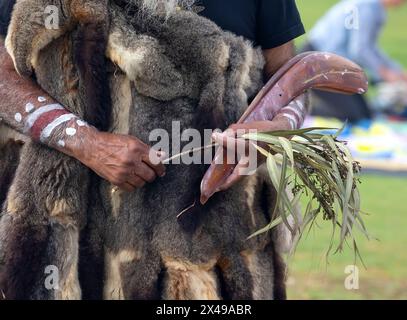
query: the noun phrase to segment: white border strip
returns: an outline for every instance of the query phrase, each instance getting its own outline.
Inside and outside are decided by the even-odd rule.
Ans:
[[[296,108],[292,106],[288,106],[283,109],[285,111],[290,111],[297,115],[299,119],[303,119],[303,114]]]
[[[287,113],[283,113],[283,116],[290,120],[290,123],[291,121],[293,125],[293,129],[296,129],[298,125],[298,122],[296,118],[292,115]]]

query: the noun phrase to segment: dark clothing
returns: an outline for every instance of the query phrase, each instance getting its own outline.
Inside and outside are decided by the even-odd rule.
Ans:
[[[13,8],[16,1],[17,0],[0,0],[0,36],[5,36],[7,32],[8,27],[11,17],[11,13]]]
[[[259,45],[264,49],[274,48],[292,40],[304,34],[304,28],[294,0],[198,0],[197,4],[205,8],[200,14],[213,21],[223,29],[244,37],[252,41],[254,45]],[[16,0],[0,0],[0,34],[4,36],[6,34],[11,15],[11,12]]]
[[[343,121],[347,121],[351,123],[355,123],[362,120],[372,118],[371,112],[365,98],[361,95],[345,95],[337,93],[312,90],[312,115],[324,117],[332,117]]]
[[[197,3],[206,8],[200,14],[217,23],[222,29],[230,31],[237,35],[242,36],[252,41],[254,45],[259,45],[264,49],[270,49],[284,44],[304,34],[305,32],[299,13],[294,0],[201,0]]]

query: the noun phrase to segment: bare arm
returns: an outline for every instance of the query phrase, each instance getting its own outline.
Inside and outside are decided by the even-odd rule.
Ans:
[[[249,123],[239,124],[235,124],[230,127],[229,135],[238,130],[248,130],[252,129],[260,131],[283,130],[296,129],[302,126],[304,120],[306,115],[309,110],[309,98],[307,92],[295,99],[288,105],[277,112],[272,111],[268,114],[275,114],[274,117],[265,121],[257,121]],[[289,42],[279,47],[263,51],[266,62],[264,71],[266,80],[267,79],[271,78],[274,74],[277,71],[291,59],[295,54],[294,46],[293,42]],[[271,110],[274,106],[270,106]]]
[[[286,128],[287,129],[297,129],[301,127],[304,121],[306,115],[309,111],[309,96],[307,92],[297,98],[287,106],[281,109],[276,115],[273,121],[273,127],[277,124],[283,125],[280,129]],[[265,71],[266,77],[269,78],[295,55],[294,41],[290,41],[282,46],[268,50],[264,50],[264,54],[266,62]]]
[[[352,29],[349,36],[349,44],[348,51],[351,59],[367,69],[371,74],[374,80],[378,81],[382,80],[392,82],[403,80],[402,68],[383,53],[378,47],[379,37],[382,26],[380,15],[375,12],[376,9],[370,5],[366,5],[362,6],[360,4],[358,8],[359,16],[359,27],[356,29]]]
[[[116,185],[126,190],[132,190],[154,180],[157,175],[163,176],[165,168],[161,165],[157,165],[160,154],[155,155],[156,161],[152,161],[149,147],[134,137],[100,132],[69,112],[54,99],[44,92],[33,80],[20,77],[16,72],[13,64],[3,45],[3,41],[0,38],[0,118],[5,124],[37,141],[77,159],[101,176]]]
[[[270,49],[263,50],[263,54],[265,58],[265,67],[264,71],[267,79],[271,78],[275,73],[295,55],[295,49],[293,41],[284,44],[278,47]]]

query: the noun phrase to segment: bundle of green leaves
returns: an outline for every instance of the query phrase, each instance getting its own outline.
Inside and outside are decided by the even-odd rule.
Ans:
[[[361,258],[356,242],[354,233],[356,229],[369,238],[360,206],[360,194],[358,189],[360,169],[359,163],[354,160],[345,142],[337,140],[342,130],[338,130],[335,134],[323,134],[328,128],[308,128],[300,130],[277,131],[265,133],[246,134],[243,138],[256,143],[256,147],[267,159],[268,172],[272,182],[277,191],[277,199],[273,216],[274,220],[268,225],[251,236],[252,237],[268,231],[281,223],[285,223],[294,236],[293,251],[306,230],[310,230],[319,216],[332,224],[332,235],[327,254],[336,246],[336,251],[342,251],[345,243],[351,244],[357,256]],[[304,196],[306,200],[306,205],[301,220],[298,217],[294,210]],[[295,227],[289,224],[288,219],[290,215],[296,220]]]

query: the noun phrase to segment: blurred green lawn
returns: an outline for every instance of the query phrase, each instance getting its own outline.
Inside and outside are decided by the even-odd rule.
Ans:
[[[345,267],[354,263],[353,251],[348,247],[343,253],[331,255],[327,261],[325,255],[329,241],[330,227],[328,223],[321,222],[316,229],[303,239],[290,263],[290,272],[288,280],[288,293],[290,299],[407,299],[407,204],[407,177],[395,177],[365,174],[362,178],[361,193],[363,210],[370,213],[365,218],[369,232],[379,240],[369,240],[359,237],[358,242],[366,267],[357,262],[360,274],[360,289],[353,291],[346,290],[344,284],[346,276]],[[389,22],[381,39],[384,50],[407,67],[407,4],[404,8],[396,10],[390,13]],[[311,28],[314,23],[336,0],[296,0],[307,30]]]
[[[362,175],[361,194],[363,210],[369,213],[365,218],[370,234],[379,239],[370,241],[358,236],[358,243],[366,268],[358,261],[356,264],[359,268],[360,276],[360,289],[356,291],[349,291],[345,289],[344,282],[347,275],[344,272],[346,266],[354,264],[354,255],[352,249],[346,247],[343,253],[333,254],[327,260],[325,254],[328,247],[330,236],[330,224],[322,221],[307,237],[302,240],[295,255],[291,258],[288,282],[289,294],[289,299],[407,299],[407,231],[407,207],[404,201],[407,196],[407,178],[401,178],[367,174]]]

